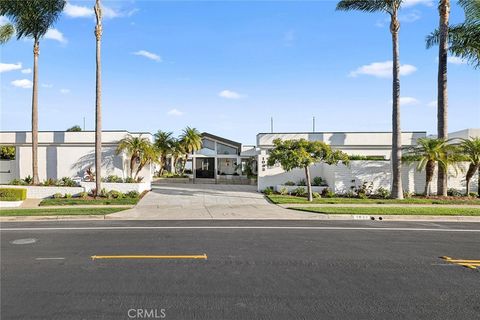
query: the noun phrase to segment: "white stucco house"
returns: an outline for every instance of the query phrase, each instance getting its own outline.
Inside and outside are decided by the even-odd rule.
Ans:
[[[39,179],[43,181],[48,178],[59,179],[63,177],[71,177],[79,181],[83,179],[88,168],[94,168],[95,132],[91,131],[72,132],[56,131],[39,131],[38,157]],[[8,182],[16,178],[20,179],[32,174],[31,137],[31,132],[25,131],[7,132],[0,132],[0,145],[5,146],[14,146],[16,150],[15,160],[0,160],[0,184]],[[115,175],[124,178],[128,177],[129,171],[129,160],[126,154],[117,155],[115,151],[119,141],[128,135],[145,137],[152,141],[151,133],[119,131],[102,131],[102,176]],[[153,173],[152,166],[147,166],[138,174],[143,178],[143,182],[150,183]]]

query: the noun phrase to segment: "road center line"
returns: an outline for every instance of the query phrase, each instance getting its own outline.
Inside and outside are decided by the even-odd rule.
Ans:
[[[92,260],[103,259],[200,259],[207,260],[207,255],[205,254],[201,254],[203,255],[97,255],[91,256]]]
[[[66,258],[60,257],[42,257],[38,258],[35,258],[35,260],[63,260]]]
[[[400,231],[435,232],[461,232],[480,233],[480,229],[456,229],[434,228],[416,228],[374,227],[324,227],[302,226],[169,226],[171,227],[165,226],[130,226],[128,227],[114,226],[112,227],[48,227],[40,228],[36,227],[30,228],[1,228],[0,232],[13,231],[66,231],[89,230],[93,231],[126,230],[180,230],[184,229],[197,230],[220,230],[224,229],[255,230],[319,230],[337,230],[366,231]]]

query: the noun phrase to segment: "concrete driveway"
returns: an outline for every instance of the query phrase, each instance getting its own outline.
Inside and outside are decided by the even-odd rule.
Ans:
[[[118,219],[159,220],[186,220],[209,219],[319,219],[322,215],[292,211],[267,202],[263,194],[256,192],[256,186],[232,185],[197,184],[166,184],[152,186],[152,190],[141,200],[135,208],[109,215],[108,218]]]

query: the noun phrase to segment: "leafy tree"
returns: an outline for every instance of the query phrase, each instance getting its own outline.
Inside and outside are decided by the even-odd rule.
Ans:
[[[7,24],[0,26],[0,44],[3,44],[9,41],[11,37],[13,37],[15,30],[12,24],[8,23]]]
[[[76,125],[75,126],[71,126],[73,127],[67,129],[66,132],[81,132],[82,130],[80,126]]]
[[[178,162],[185,156],[186,152],[183,145],[179,139],[174,139],[172,143],[171,155],[172,157],[172,165],[176,174],[177,173],[177,167],[179,166]],[[188,158],[188,153],[187,156]]]
[[[289,171],[297,168],[304,169],[307,185],[308,201],[312,201],[313,199],[311,187],[310,166],[319,162],[323,162],[330,165],[339,163],[348,164],[349,160],[348,155],[338,150],[332,150],[330,146],[320,141],[309,141],[304,139],[296,140],[288,140],[274,139],[274,148],[270,152],[267,165],[272,166],[276,164],[280,164],[284,170]]]
[[[459,0],[458,2],[465,12],[465,20],[462,24],[453,25],[448,28],[448,38],[449,50],[452,55],[465,59],[476,68],[480,68],[480,1],[464,0]],[[440,31],[437,29],[426,37],[426,45],[428,49],[440,43]]]
[[[399,50],[399,44],[398,37],[400,25],[398,18],[398,12],[403,0],[340,0],[337,5],[337,10],[349,11],[356,10],[366,12],[380,12],[387,13],[390,17],[390,32],[392,37],[393,57],[393,64],[392,99],[393,103],[392,110],[392,174],[393,178],[391,196],[397,199],[403,199],[403,194],[401,172],[401,160],[402,156],[400,118],[400,80],[399,73],[400,69]]]
[[[478,138],[462,139],[461,138],[460,149],[465,158],[469,163],[469,167],[466,174],[466,195],[468,196],[470,192],[470,182],[475,173],[480,170],[480,138],[476,137]],[[480,180],[479,178],[478,187],[478,193],[480,196]]]
[[[173,146],[175,141],[175,139],[172,132],[166,132],[158,129],[158,132],[154,134],[155,141],[154,144],[158,151],[160,155],[160,162],[159,160],[160,168],[160,175],[162,175],[167,161],[167,155],[172,153]]]
[[[62,12],[66,2],[65,0],[0,0],[0,15],[4,15],[10,19],[12,25],[16,32],[17,39],[26,38],[33,38],[33,52],[34,58],[33,71],[32,108],[32,162],[33,184],[39,184],[38,167],[38,60],[40,44],[40,40],[54,24]],[[8,39],[12,34],[11,27],[2,28],[4,39]]]
[[[13,146],[1,146],[0,155],[0,159],[5,160],[14,160],[16,155],[16,148]]]
[[[188,159],[188,155],[196,151],[201,149],[202,145],[202,137],[200,133],[196,128],[192,128],[187,126],[183,131],[180,137],[180,142],[185,152],[185,157],[182,170],[182,175],[185,171],[186,163]]]
[[[417,140],[417,145],[411,148],[403,159],[407,164],[418,160],[417,170],[420,171],[426,170],[426,175],[425,188],[424,192],[425,196],[430,196],[431,191],[430,188],[431,183],[437,163],[441,167],[447,172],[448,166],[454,164],[456,160],[455,158],[456,150],[455,146],[449,143],[449,141],[444,139],[421,138]]]
[[[94,8],[96,19],[96,24],[94,33],[96,41],[96,88],[95,111],[95,160],[96,182],[96,187],[97,193],[101,188],[101,161],[102,151],[102,122],[101,95],[102,91],[101,86],[101,40],[103,31],[102,20],[102,9],[100,4],[100,0],[96,0]]]
[[[143,158],[144,159],[148,157],[145,155],[151,152],[152,145],[149,139],[141,136],[135,137],[129,134],[127,136],[119,141],[116,152],[117,155],[124,152],[130,157],[130,177],[133,178],[134,168],[137,161],[140,167]]]

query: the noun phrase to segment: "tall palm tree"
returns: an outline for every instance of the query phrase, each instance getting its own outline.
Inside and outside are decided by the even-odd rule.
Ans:
[[[96,17],[95,35],[96,39],[96,89],[95,120],[95,151],[96,185],[97,194],[101,191],[101,166],[102,136],[102,125],[101,98],[101,39],[103,31],[102,20],[102,11],[100,3],[100,0],[96,0],[94,10]]]
[[[465,59],[476,68],[480,68],[480,1],[460,0],[458,2],[465,12],[465,20],[463,23],[455,25],[449,27],[448,32],[449,53],[453,55]],[[438,29],[426,37],[426,43],[427,49],[440,43],[440,33]]]
[[[174,141],[173,133],[171,132],[167,132],[160,130],[158,130],[158,132],[154,134],[155,141],[154,144],[158,150],[160,154],[160,175],[162,175],[165,168],[166,163],[168,154],[171,154]]]
[[[181,158],[185,156],[186,153],[183,145],[179,139],[173,139],[171,152],[172,160],[172,166],[174,170],[175,173],[177,173],[177,166],[178,162]]]
[[[447,172],[448,166],[454,163],[453,155],[456,147],[451,144],[450,145],[448,140],[442,139],[421,138],[417,140],[417,145],[410,150],[405,156],[403,160],[406,162],[418,161],[417,170],[420,171],[426,170],[425,188],[424,193],[425,196],[430,196],[431,192],[430,188],[436,166],[438,162],[439,169],[442,168]]]
[[[393,177],[392,182],[391,198],[403,199],[403,195],[401,161],[402,155],[400,113],[400,81],[399,72],[400,68],[399,53],[399,45],[398,36],[400,25],[398,18],[398,12],[403,0],[340,0],[335,9],[345,11],[357,10],[365,12],[380,12],[387,13],[390,17],[390,31],[392,38],[393,72],[392,91],[392,99],[393,103],[392,108],[392,174]]]
[[[120,140],[116,150],[117,155],[124,152],[130,157],[130,177],[134,178],[133,177],[134,167],[137,162],[140,164],[142,158],[146,152],[150,152],[151,147],[151,143],[149,139],[141,136],[135,137],[129,134],[126,137]]]
[[[143,150],[140,155],[139,162],[134,178],[136,180],[138,179],[138,175],[143,168],[147,165],[151,163],[158,163],[159,161],[160,152],[158,148],[154,145],[150,143]]]
[[[192,128],[187,126],[183,131],[181,135],[180,136],[180,140],[185,152],[185,157],[182,170],[182,173],[184,173],[189,154],[201,149],[202,145],[202,138],[200,133],[196,128]]]
[[[59,17],[66,3],[66,0],[25,0],[21,1],[15,0],[2,0],[0,3],[0,15],[8,16],[16,32],[17,39],[26,38],[33,38],[33,54],[34,58],[33,67],[32,110],[32,166],[33,184],[39,184],[38,165],[38,63],[40,40],[54,24]],[[8,31],[6,35],[8,39]]]
[[[460,148],[461,152],[469,163],[469,167],[466,174],[466,195],[468,196],[470,192],[470,182],[475,173],[480,169],[480,138],[476,137],[478,138],[461,139]],[[478,186],[478,193],[480,196],[480,180]]]
[[[7,24],[0,26],[0,44],[4,44],[5,43],[14,35],[15,31],[15,30],[12,24],[8,23]]]

